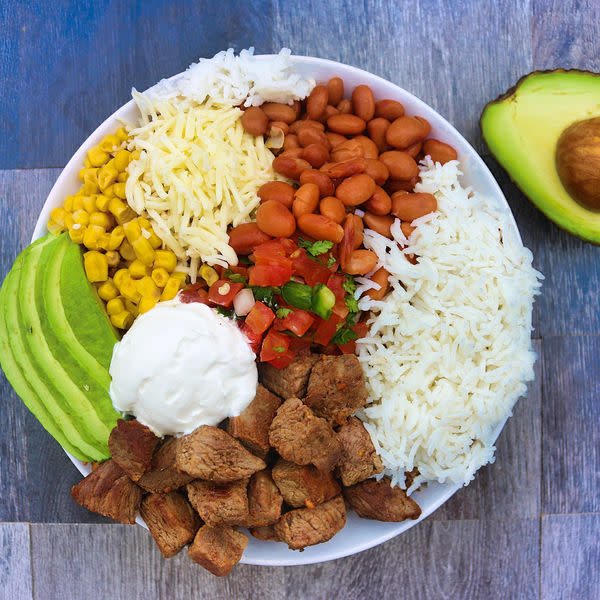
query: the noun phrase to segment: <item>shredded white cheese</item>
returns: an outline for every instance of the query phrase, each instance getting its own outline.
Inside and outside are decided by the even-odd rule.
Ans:
[[[467,484],[481,466],[494,460],[494,430],[510,415],[516,400],[526,392],[526,382],[533,379],[534,354],[530,342],[532,304],[543,276],[532,268],[532,253],[523,246],[507,211],[474,191],[460,187],[457,161],[435,166],[428,158],[415,191],[435,193],[439,210],[412,223],[418,227],[408,240],[403,236],[398,219],[392,227],[393,241],[365,229],[365,246],[375,251],[390,276],[391,292],[381,301],[373,301],[366,296],[359,299],[359,308],[372,311],[368,336],[358,343],[359,358],[366,375],[370,404],[360,414],[393,483],[405,487],[404,471],[419,470],[409,493],[426,480]],[[359,294],[376,285],[366,279],[360,279]],[[417,254],[419,263],[412,265],[404,254]]]

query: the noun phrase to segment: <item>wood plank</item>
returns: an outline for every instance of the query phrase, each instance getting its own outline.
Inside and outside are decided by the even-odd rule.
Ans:
[[[24,600],[32,597],[32,579],[30,555],[30,537],[28,525],[19,523],[0,523],[0,600]]]
[[[600,597],[600,520],[600,514],[586,514],[582,515],[551,515],[542,518],[541,549],[541,600],[571,599],[584,600],[595,600]]]
[[[540,513],[541,444],[542,367],[541,340],[534,340],[533,348],[539,357],[535,365],[535,380],[529,384],[527,397],[520,399],[514,410],[514,414],[508,421],[497,442],[496,462],[482,468],[468,486],[460,490],[430,517],[435,520],[458,519],[537,518]]]
[[[597,426],[600,421],[600,363],[600,336],[579,336],[575,337],[554,337],[545,339],[543,343],[543,357],[544,371],[543,378],[544,400],[542,408],[542,447],[543,455],[542,478],[542,513],[549,514],[600,511],[600,431]]]
[[[266,0],[250,2],[235,0],[225,3],[203,0],[199,2],[158,0],[150,3],[113,3],[107,2],[51,3],[39,1],[12,3],[0,12],[0,27],[8,39],[2,45],[3,59],[0,74],[5,88],[12,91],[0,97],[0,113],[9,118],[0,120],[0,134],[7,143],[0,145],[0,168],[63,166],[82,142],[105,118],[130,99],[130,87],[145,89],[161,78],[180,72],[200,56],[210,56],[230,46],[239,49],[255,45],[258,52],[270,52],[270,2]]]
[[[299,4],[274,0],[273,46],[291,45],[293,53],[327,58],[360,67],[385,78],[412,92],[441,113],[480,151],[484,150],[477,121],[485,103],[506,90],[519,76],[531,70],[531,39],[522,33],[530,28],[530,7],[528,1],[510,0],[501,3],[447,2],[389,2],[381,0],[366,3],[348,2],[339,3],[334,11],[329,4],[313,0]],[[307,14],[319,27],[308,26]],[[484,29],[485,35],[471,34]]]
[[[532,11],[533,64],[535,69],[576,68],[600,71],[600,56],[597,51],[597,41],[600,34],[600,4],[596,2],[581,2],[581,0],[532,0]]]

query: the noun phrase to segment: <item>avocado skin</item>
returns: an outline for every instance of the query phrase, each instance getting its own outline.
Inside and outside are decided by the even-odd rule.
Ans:
[[[0,362],[12,384],[25,403],[48,431],[70,453],[83,461],[102,460],[109,457],[108,436],[120,415],[113,408],[108,392],[110,381],[108,370],[112,349],[118,338],[84,273],[80,248],[64,234],[57,237],[50,234],[23,250],[5,281],[0,298],[0,310],[12,317],[4,329],[9,337],[18,336],[18,342],[0,345]],[[6,310],[12,299],[17,309]],[[51,291],[54,295],[54,303],[47,301]],[[86,331],[82,341],[76,334]]]
[[[555,164],[556,143],[563,130],[574,122],[600,115],[600,74],[585,70],[573,69],[556,69],[554,70],[537,70],[523,76],[505,92],[486,104],[481,114],[479,122],[483,138],[492,154],[509,175],[511,179],[531,202],[558,226],[573,235],[593,244],[600,244],[600,212],[587,209],[575,201],[566,190],[559,179]],[[514,114],[518,111],[519,95],[523,93],[523,88],[536,81],[539,88],[550,83],[554,86],[547,89],[556,93],[555,99],[560,99],[561,93],[560,85],[575,79],[581,81],[585,79],[589,81],[589,91],[592,97],[587,99],[587,105],[582,105],[581,114],[574,114],[555,131],[556,112],[552,113],[544,112],[545,106],[540,105],[536,123],[542,128],[551,131],[552,137],[551,142],[537,149],[545,161],[546,169],[539,169],[534,156],[528,154],[518,155],[523,150],[518,143],[510,145],[503,138],[510,138],[510,127],[505,127],[499,132],[494,130],[498,108],[502,107]],[[519,158],[521,164],[529,167],[529,175],[525,176],[512,154]],[[562,99],[572,107],[575,101],[565,93]]]

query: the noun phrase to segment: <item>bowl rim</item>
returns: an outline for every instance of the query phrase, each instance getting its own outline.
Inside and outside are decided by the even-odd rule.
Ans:
[[[338,72],[345,77],[351,75],[362,80],[370,85],[374,82],[390,90],[405,103],[411,103],[411,112],[423,111],[429,115],[434,114],[437,125],[443,127],[444,137],[450,137],[461,146],[468,156],[464,157],[474,162],[474,166],[489,187],[488,191],[507,211],[511,222],[520,239],[517,225],[504,194],[486,164],[473,147],[447,119],[415,95],[391,81],[360,68],[333,60],[301,55],[292,54],[290,58],[293,64],[308,67],[325,67]],[[289,550],[285,545],[281,543],[282,559],[274,559],[244,554],[240,562],[246,564],[269,566],[290,566],[312,564],[338,559],[361,552],[387,541],[416,525],[433,513],[462,487],[460,484],[447,484],[439,484],[445,491],[434,501],[427,505],[418,519],[389,524],[384,530],[346,547],[332,551],[325,548],[329,542],[308,548],[321,548],[323,552],[297,552]],[[116,122],[123,122],[123,115],[134,108],[134,101],[131,99],[109,116],[85,139],[66,164],[51,189],[38,217],[32,237],[32,242],[41,237],[47,233],[46,225],[53,207],[61,205],[65,195],[63,188],[68,187],[83,165],[85,156],[89,148],[97,144],[108,128],[115,126]],[[65,451],[70,460],[84,477],[90,472],[90,467]],[[498,437],[506,422],[507,418],[494,429],[494,440]],[[263,60],[273,58],[276,54],[262,54],[255,57]],[[171,82],[182,76],[184,71],[166,79]],[[147,527],[139,515],[136,522],[146,528]],[[461,171],[464,166],[461,159]]]

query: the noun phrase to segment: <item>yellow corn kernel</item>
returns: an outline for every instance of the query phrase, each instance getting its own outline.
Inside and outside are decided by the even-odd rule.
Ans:
[[[113,185],[109,185],[109,186],[103,189],[102,191],[104,195],[110,198],[116,197],[115,196],[113,190]]]
[[[83,182],[86,174],[89,171],[97,171],[97,168],[89,167],[85,167],[81,169],[80,169],[78,173],[79,180]]]
[[[125,301],[125,308],[135,317],[137,317],[139,312],[138,308],[138,304],[137,302],[133,302],[127,299]]]
[[[117,251],[113,250],[107,250],[105,254],[108,263],[110,267],[114,267],[118,266],[121,259],[120,255]]]
[[[115,195],[119,198],[124,199],[126,199],[125,184],[124,182],[117,182],[113,184],[113,191]]]
[[[133,279],[141,279],[147,275],[147,269],[146,265],[136,258],[129,266],[128,268],[130,275]]]
[[[133,322],[134,318],[132,314],[128,311],[125,310],[117,314],[109,316],[113,326],[119,329],[128,329]]]
[[[85,173],[83,179],[84,183],[83,188],[86,194],[90,195],[95,193],[99,191],[97,177],[97,173],[98,169],[88,169]]]
[[[65,199],[63,203],[63,207],[65,211],[70,212],[74,211],[73,210],[73,206],[74,196],[70,195],[65,198]]]
[[[108,245],[108,250],[117,250],[121,245],[123,241],[125,236],[124,234],[123,227],[119,225],[113,229],[110,233],[110,241]]]
[[[159,249],[162,245],[162,241],[157,235],[152,228],[148,229],[143,228],[142,231],[142,235],[148,240],[150,244],[155,250]]]
[[[84,194],[84,190],[82,186],[74,195],[75,196],[83,196]]]
[[[154,261],[155,252],[148,240],[142,236],[132,242],[132,246],[134,251],[137,258],[142,261],[145,265],[152,266]]]
[[[99,249],[101,249],[105,251],[109,251],[110,237],[110,233],[105,232],[98,238],[98,242],[97,242]],[[109,262],[109,266],[115,266],[110,264]]]
[[[85,235],[86,227],[80,224],[76,223],[71,225],[68,230],[69,231],[69,235],[72,241],[78,244],[82,244],[84,235]]]
[[[102,282],[108,280],[108,264],[105,256],[99,252],[94,250],[84,253],[84,267],[87,277],[90,282]]]
[[[83,189],[84,189],[85,194],[89,196],[90,195],[95,194],[99,192],[99,188],[97,184],[93,182],[89,182],[84,183]]]
[[[87,154],[89,161],[93,167],[100,167],[104,165],[110,158],[109,154],[98,146],[99,147],[92,148]]]
[[[150,230],[151,229],[151,225],[150,221],[146,218],[142,216],[137,216],[137,221],[138,223],[141,228]]]
[[[59,225],[64,226],[65,224],[65,217],[67,213],[63,207],[56,207],[51,211],[50,216],[51,220],[52,220]]]
[[[118,171],[114,164],[114,160],[111,159],[108,163],[98,170],[97,177],[98,184],[101,190],[106,193],[105,189],[115,182],[118,175]]]
[[[113,276],[113,280],[116,286],[120,289],[121,286],[125,280],[126,279],[130,277],[129,271],[125,268],[120,268],[122,269],[117,270]]]
[[[129,174],[127,171],[124,171],[118,174],[117,182],[121,182],[124,183],[128,180]]]
[[[156,285],[160,288],[164,288],[169,278],[169,272],[164,268],[160,267],[153,269],[151,275],[152,279]]]
[[[84,160],[84,164],[85,168],[90,168],[91,166],[91,164],[88,157],[86,156]]]
[[[131,161],[135,160],[139,160],[142,151],[138,149],[131,152]]]
[[[142,296],[140,301],[138,307],[139,314],[142,314],[152,309],[157,303],[158,299],[154,297],[150,297]]]
[[[136,283],[136,287],[139,293],[143,296],[159,298],[161,292],[152,278],[152,277],[146,275],[139,279]]]
[[[172,251],[168,250],[161,250],[157,249],[155,252],[154,268],[162,268],[169,272],[171,272],[175,269],[177,262],[176,256]]]
[[[46,226],[49,232],[54,234],[57,235],[62,232],[65,228],[64,225],[61,225],[57,223],[51,219],[49,219],[46,224]]]
[[[86,196],[83,197],[83,209],[90,214],[96,211],[96,196],[97,195],[93,194],[92,195]]]
[[[185,287],[187,280],[188,275],[184,272],[178,271],[174,271],[174,272],[170,274],[170,277],[178,280],[180,289],[182,289]]]
[[[85,226],[89,225],[89,215],[84,209],[80,209],[76,211],[72,214],[73,222]]]
[[[72,216],[70,213],[66,213],[64,219],[65,223],[65,227],[68,229],[70,229],[73,227],[74,223],[74,221]]]
[[[128,137],[128,134],[125,128],[126,127],[120,127],[115,133],[116,136],[119,140],[121,142],[125,141]]]
[[[84,209],[84,195],[79,195],[74,197],[72,207],[72,212],[76,212],[76,211]]]
[[[130,152],[124,149],[122,149],[117,151],[114,158],[114,164],[119,172],[124,172],[128,165],[130,160]]]
[[[100,298],[107,302],[111,300],[116,298],[119,294],[118,290],[114,283],[112,279],[108,279],[98,287],[97,291]]]
[[[98,146],[99,149],[107,153],[111,153],[115,148],[119,146],[121,142],[117,135],[111,134],[104,137],[101,141]]]
[[[97,194],[99,195],[95,195],[95,201],[96,209],[99,211],[104,212],[108,211],[109,201],[110,203],[110,198],[102,194]]]
[[[137,219],[135,219],[123,224],[123,229],[126,237],[129,242],[132,243],[142,235],[140,226]]]
[[[134,211],[121,199],[114,197],[109,201],[109,211],[114,215],[116,219],[118,224],[122,225],[134,219],[136,215]]]
[[[138,292],[135,280],[133,280],[130,276],[125,278],[122,283],[119,287],[120,292],[126,299],[137,303],[141,297],[141,294]]]
[[[199,270],[200,277],[201,277],[205,280],[209,287],[219,279],[219,277],[215,269],[205,264],[202,264]]]
[[[180,283],[178,279],[171,276],[168,280],[161,294],[160,299],[161,301],[165,301],[173,299],[177,294],[179,290]]]
[[[125,306],[124,301],[122,297],[116,297],[107,301],[106,310],[109,316],[115,315],[125,310]]]
[[[124,239],[119,247],[119,251],[122,257],[127,261],[132,261],[136,259],[136,253],[131,245],[128,240]]]
[[[85,232],[83,236],[83,243],[88,249],[93,250],[100,250],[99,241],[100,237],[105,233],[105,229],[97,225],[90,224],[86,228]]]
[[[105,230],[109,230],[114,223],[110,216],[106,213],[96,211],[90,213],[89,219],[89,223],[95,225],[102,226]]]

